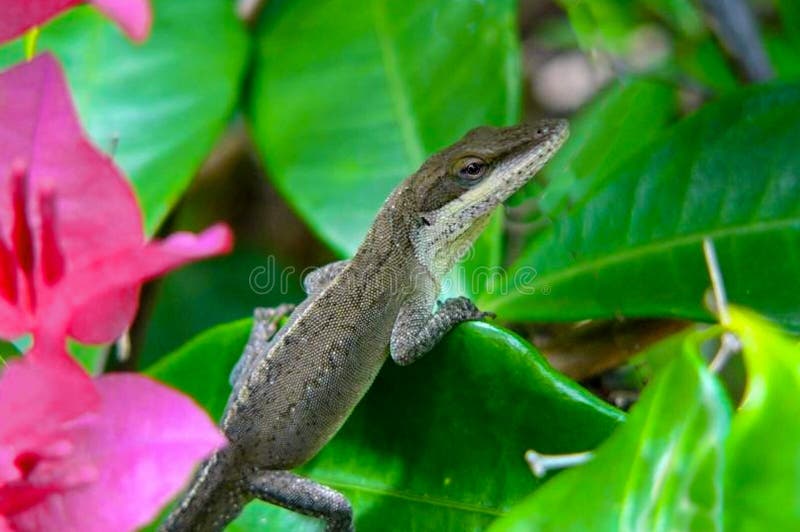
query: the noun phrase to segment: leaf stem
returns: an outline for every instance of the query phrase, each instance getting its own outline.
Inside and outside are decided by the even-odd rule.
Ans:
[[[721,324],[727,327],[730,322],[730,316],[724,282],[713,242],[710,238],[706,237],[703,241],[703,249],[713,291],[715,311]],[[720,345],[709,365],[709,369],[715,373],[720,371],[731,357],[740,350],[741,344],[734,334],[729,332],[723,332],[720,339]]]
[[[528,450],[525,454],[525,458],[529,465],[534,475],[538,478],[543,478],[549,471],[577,466],[589,461],[593,458],[594,453],[590,451],[576,453],[558,454],[547,454],[539,453],[533,450]]]

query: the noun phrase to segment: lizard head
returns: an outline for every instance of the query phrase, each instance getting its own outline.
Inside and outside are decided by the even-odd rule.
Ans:
[[[458,258],[474,241],[487,224],[493,211],[534,176],[561,146],[568,135],[568,123],[564,120],[545,120],[536,123],[502,128],[484,126],[472,130],[455,144],[431,157],[410,180],[409,192],[413,193],[418,215],[414,241],[415,251],[419,259],[437,278],[445,274]]]

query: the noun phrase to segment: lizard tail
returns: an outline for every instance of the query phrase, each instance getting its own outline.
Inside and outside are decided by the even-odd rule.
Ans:
[[[247,479],[241,477],[231,478],[230,471],[239,473],[236,462],[236,447],[230,446],[217,452],[201,466],[188,490],[165,521],[159,528],[159,532],[219,532],[240,513],[244,506],[252,497],[248,488]]]

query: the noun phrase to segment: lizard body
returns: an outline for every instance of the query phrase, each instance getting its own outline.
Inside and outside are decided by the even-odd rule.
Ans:
[[[347,500],[337,492],[288,471],[310,460],[334,436],[371,384],[389,354],[396,363],[409,364],[424,354],[458,323],[485,317],[468,298],[450,298],[433,311],[442,278],[485,226],[494,209],[524,184],[546,163],[567,137],[567,122],[554,120],[506,128],[477,127],[454,145],[430,157],[419,170],[399,185],[385,202],[354,258],[325,266],[304,280],[309,296],[291,313],[286,324],[277,331],[277,318],[289,311],[258,310],[248,345],[232,375],[233,390],[220,425],[231,443],[203,464],[190,489],[162,527],[166,531],[193,531],[220,530],[233,519],[250,499],[259,498],[310,515],[324,518],[329,530],[352,530],[352,511]]]

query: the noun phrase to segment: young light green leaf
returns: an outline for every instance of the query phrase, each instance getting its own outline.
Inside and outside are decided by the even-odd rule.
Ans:
[[[629,531],[722,530],[722,510],[723,447],[730,421],[730,406],[724,392],[702,363],[693,344],[687,342],[684,352],[676,357],[650,384],[624,424],[597,451],[591,462],[559,474],[504,517],[493,524],[491,532],[546,530],[561,531],[602,530]]]
[[[726,448],[728,454],[725,481],[725,529],[731,531],[800,530],[800,407],[798,392],[800,385],[800,347],[795,339],[791,339],[754,313],[734,307],[730,307],[730,328],[741,341],[748,377],[746,395],[733,421],[730,436]]]
[[[732,301],[742,302],[787,325],[800,328],[800,314],[796,294],[800,292],[800,255],[794,251],[800,247],[800,150],[796,150],[800,131],[800,85],[759,86],[736,93],[701,110],[637,153],[587,202],[542,234],[511,268],[503,290],[478,302],[480,306],[513,320],[565,320],[619,316],[674,316],[695,319],[711,319],[702,302],[708,282],[701,246],[703,237],[713,237]]]
[[[404,2],[369,1],[355,9],[353,3],[345,0],[278,0],[268,2],[257,31],[257,55],[248,113],[258,148],[277,187],[317,234],[343,256],[351,254],[359,244],[377,210],[397,183],[419,167],[427,156],[453,142],[471,128],[482,124],[505,125],[518,121],[520,80],[515,1],[506,0],[478,3],[471,0],[412,0]]]

